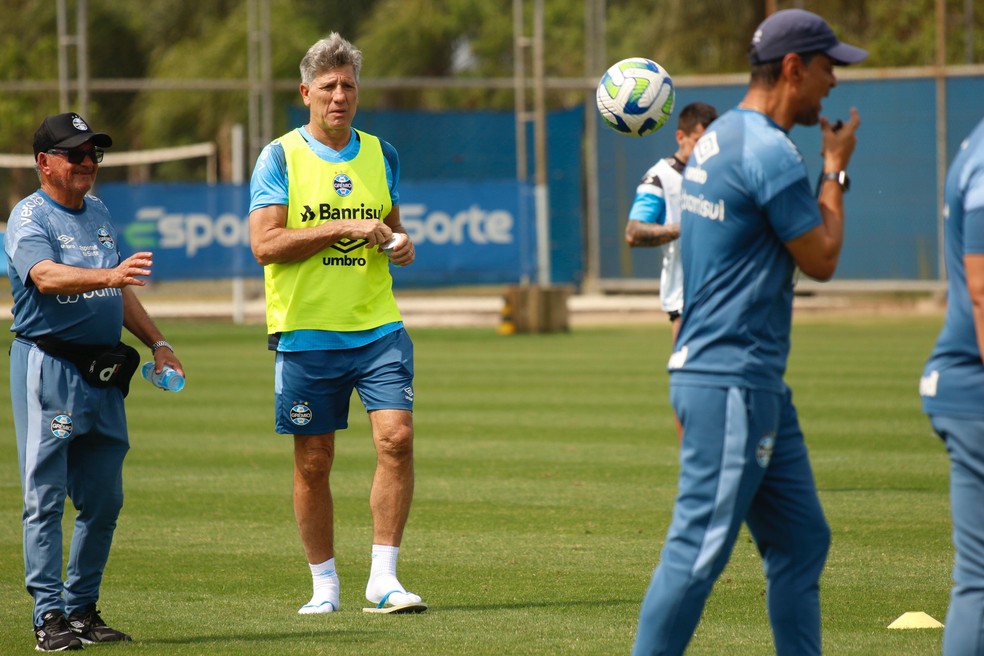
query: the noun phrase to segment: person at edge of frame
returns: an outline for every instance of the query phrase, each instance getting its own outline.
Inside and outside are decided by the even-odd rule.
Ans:
[[[81,650],[84,644],[131,641],[130,635],[105,625],[97,608],[103,575],[123,501],[122,466],[130,445],[124,399],[140,359],[136,350],[119,341],[124,327],[152,350],[156,372],[168,365],[185,375],[180,361],[131,288],[145,285],[153,263],[151,252],[139,252],[125,258],[120,252],[120,238],[105,204],[91,192],[104,151],[113,144],[110,135],[93,131],[77,112],[47,116],[34,134],[33,147],[40,188],[12,209],[4,242],[14,302],[10,362],[11,395],[24,499],[23,523],[26,588],[33,598],[34,631],[37,651]],[[67,580],[63,580],[62,520],[67,496],[77,511],[67,565]]]
[[[947,308],[943,327],[925,367],[919,387],[923,407],[935,432],[944,442],[950,461],[950,495],[955,557],[952,575],[953,583],[944,629],[943,656],[984,656],[984,632],[981,627],[984,614],[984,526],[981,522],[981,507],[984,500],[984,339],[984,120],[981,120],[962,143],[948,171],[944,187],[944,258],[947,274]]]

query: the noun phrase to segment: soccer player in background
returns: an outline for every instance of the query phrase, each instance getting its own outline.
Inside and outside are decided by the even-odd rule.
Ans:
[[[373,526],[372,562],[365,593],[375,612],[420,612],[427,608],[419,596],[406,590],[396,576],[397,557],[413,496],[413,348],[392,292],[391,263],[402,267],[415,261],[415,248],[401,225],[398,194],[399,162],[395,149],[386,142],[351,127],[357,110],[362,53],[335,32],[311,46],[301,62],[300,95],[310,110],[309,122],[272,142],[261,152],[251,180],[250,230],[252,251],[265,272],[269,348],[275,351],[276,432],[293,435],[294,459],[293,499],[295,516],[313,579],[313,596],[298,612],[305,615],[339,611],[340,585],[335,566],[333,506],[329,477],[335,454],[335,431],[346,428],[352,390],[357,390],[370,419],[377,461],[370,497]],[[401,235],[395,248],[387,244],[396,234]]]
[[[944,255],[948,281],[947,308],[944,326],[919,382],[923,406],[935,431],[944,441],[950,460],[950,489],[953,538],[956,554],[953,570],[953,585],[944,631],[943,656],[984,656],[982,621],[984,617],[984,524],[981,520],[981,508],[984,503],[984,343],[984,123],[983,119],[963,143],[948,172],[944,190]]]
[[[728,561],[742,523],[746,522],[763,558],[767,581],[767,605],[777,656],[813,656],[821,654],[819,580],[829,547],[830,531],[820,505],[803,436],[784,376],[789,347],[795,267],[815,279],[828,280],[835,271],[843,240],[843,198],[848,186],[846,168],[854,149],[860,120],[856,109],[838,130],[820,115],[822,100],[837,83],[833,66],[860,62],[868,53],[840,42],[821,16],[797,9],[774,12],[757,28],[750,46],[751,78],[742,103],[719,118],[698,141],[683,176],[681,195],[681,244],[684,285],[684,311],[675,350],[669,361],[671,402],[683,426],[680,475],[672,519],[658,565],[644,599],[633,653],[637,656],[682,655],[695,630],[712,586]],[[821,125],[823,169],[817,200],[801,155],[787,135],[794,125]]]
[[[697,102],[686,105],[679,113],[675,138],[679,148],[674,154],[661,160],[647,170],[637,188],[625,230],[626,241],[630,247],[664,247],[659,290],[662,309],[669,315],[674,341],[678,333],[683,300],[682,271],[678,248],[680,208],[679,197],[683,170],[695,144],[704,131],[717,117],[716,108],[705,103]]]

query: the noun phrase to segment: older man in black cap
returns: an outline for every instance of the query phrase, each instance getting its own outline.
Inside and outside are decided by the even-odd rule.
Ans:
[[[79,114],[67,113],[46,117],[34,135],[33,149],[41,188],[17,204],[9,215],[5,247],[14,302],[11,351],[11,393],[24,501],[23,521],[26,586],[34,601],[33,620],[37,651],[79,650],[86,643],[130,641],[129,636],[104,624],[96,607],[102,578],[123,499],[122,466],[129,444],[123,399],[140,358],[136,351],[120,341],[123,326],[152,350],[158,373],[166,364],[184,373],[169,345],[129,286],[143,286],[151,271],[152,253],[140,252],[126,258],[120,253],[119,235],[103,202],[89,194],[105,149],[113,144],[109,135],[92,131]],[[62,520],[66,495],[78,510],[67,567],[67,580],[63,581]]]
[[[711,124],[697,143],[683,175],[681,194],[681,242],[684,288],[682,325],[668,367],[671,373],[671,401],[683,427],[679,489],[672,520],[659,562],[641,609],[634,655],[682,655],[692,636],[713,585],[727,563],[742,523],[746,523],[762,556],[767,580],[767,605],[777,656],[815,656],[821,654],[819,584],[831,534],[819,501],[804,440],[790,392],[783,379],[789,349],[794,270],[824,281],[834,274],[843,239],[843,196],[848,188],[847,168],[860,119],[855,109],[846,124],[836,126],[820,116],[822,100],[836,84],[834,66],[862,61],[867,52],[840,42],[823,19],[803,10],[784,10],[769,16],[756,31],[749,49],[752,71],[749,89],[740,105]],[[816,198],[802,156],[787,135],[794,125],[821,125],[824,163]]]

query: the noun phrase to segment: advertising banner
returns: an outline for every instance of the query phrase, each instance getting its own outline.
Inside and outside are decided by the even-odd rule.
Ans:
[[[452,182],[430,183],[405,183],[400,186],[401,222],[415,243],[417,258],[413,265],[393,272],[396,287],[416,287],[485,284],[511,284],[535,277],[535,243],[532,186],[508,181],[483,183]],[[248,213],[248,188],[240,185],[105,183],[96,192],[105,201],[122,236],[123,252],[153,251],[155,280],[183,280],[262,276],[262,269],[254,259],[250,247]]]

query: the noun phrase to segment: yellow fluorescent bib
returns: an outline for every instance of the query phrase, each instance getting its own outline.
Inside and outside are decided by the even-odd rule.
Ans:
[[[393,294],[388,255],[377,252],[377,247],[368,248],[365,241],[345,239],[302,261],[288,264],[270,264],[264,267],[268,333],[302,329],[350,332],[372,329],[401,319]],[[285,151],[289,188],[286,228],[302,230],[320,225],[326,221],[346,219],[385,219],[393,207],[386,177],[384,157],[378,138],[358,131],[361,142],[360,150],[353,160],[343,163],[327,163],[313,152],[297,129],[278,139]]]

